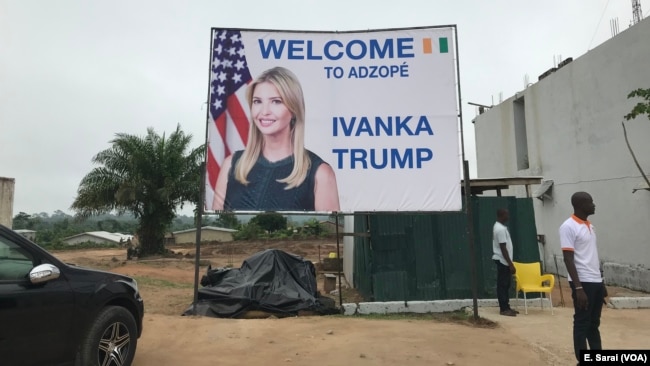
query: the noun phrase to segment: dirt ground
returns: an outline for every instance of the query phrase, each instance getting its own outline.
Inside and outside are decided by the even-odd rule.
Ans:
[[[231,365],[254,364],[279,365],[284,364],[307,365],[494,365],[574,365],[571,335],[572,307],[568,285],[563,281],[564,308],[557,283],[553,298],[556,308],[553,316],[547,308],[529,307],[529,314],[514,318],[499,316],[496,308],[481,308],[478,315],[494,322],[494,327],[482,327],[424,318],[385,319],[373,317],[314,316],[255,319],[224,319],[180,316],[192,304],[194,276],[194,247],[173,247],[176,257],[126,261],[126,249],[60,251],[53,253],[66,262],[126,274],[137,279],[145,304],[144,332],[139,341],[134,366],[175,365]],[[298,242],[282,243],[233,243],[202,246],[199,276],[205,274],[208,263],[215,267],[231,266],[238,267],[245,258],[260,250],[272,247],[300,255],[316,263],[336,250],[336,244],[325,241]],[[624,310],[604,309],[601,325],[605,348],[650,349],[650,310]],[[610,296],[637,296],[644,295],[625,289],[609,287]],[[352,290],[344,291],[344,302],[362,301]],[[317,285],[323,287],[321,273]]]

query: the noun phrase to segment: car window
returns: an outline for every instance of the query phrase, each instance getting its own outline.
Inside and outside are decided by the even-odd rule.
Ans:
[[[0,237],[0,281],[10,281],[23,280],[28,278],[29,271],[34,267],[34,260],[31,254],[26,250],[15,243],[3,237]]]

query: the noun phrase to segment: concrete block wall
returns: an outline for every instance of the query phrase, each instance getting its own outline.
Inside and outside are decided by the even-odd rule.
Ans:
[[[607,285],[616,286],[627,288],[632,290],[646,292],[650,293],[650,269],[642,265],[636,265],[622,264],[611,262],[603,262],[603,272],[604,280]],[[560,276],[567,278],[567,272],[563,260],[557,260],[557,270],[554,262],[551,257],[551,261],[547,262],[547,271],[554,274],[559,272]]]
[[[623,287],[639,291],[650,292],[650,270],[640,265],[635,266],[612,263],[604,263],[603,266],[605,284]]]
[[[399,313],[435,313],[459,311],[465,308],[470,308],[474,305],[472,299],[459,299],[455,300],[415,301],[403,302],[405,301],[379,302],[364,302],[356,304],[353,303],[343,304],[344,315],[392,314]],[[542,302],[545,309],[550,309],[550,301],[545,298],[541,299],[530,299],[527,302],[529,308],[539,308]],[[498,307],[498,303],[497,299],[478,299],[478,307]],[[511,305],[524,308],[524,299],[511,299]]]
[[[13,210],[14,190],[15,182],[15,178],[10,178],[0,177],[0,224],[12,228]]]

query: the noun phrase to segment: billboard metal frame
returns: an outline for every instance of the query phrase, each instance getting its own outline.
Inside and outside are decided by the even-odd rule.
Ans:
[[[455,76],[457,88],[457,106],[460,135],[461,153],[464,189],[464,206],[468,221],[468,239],[470,250],[470,260],[473,298],[474,318],[478,318],[476,264],[473,229],[471,224],[472,220],[472,211],[469,199],[471,195],[469,165],[466,159],[465,149],[460,76],[459,50],[457,24],[424,26],[397,28],[390,28],[359,30],[335,31],[265,29],[243,28],[227,28],[236,31],[274,32],[311,34],[309,33],[328,34],[372,33],[377,32],[429,29],[451,28],[454,35]],[[205,192],[206,168],[208,153],[208,130],[210,94],[210,78],[214,49],[210,47],[208,67],[208,90],[206,99],[207,103],[205,125],[205,153],[199,192],[196,223],[196,239],[194,289],[192,308],[194,312],[198,301],[199,267],[202,219],[205,211]],[[377,211],[346,213],[333,211],[328,213],[336,217],[337,258],[340,258],[340,237],[344,235],[363,235],[366,233],[338,233],[339,216],[360,213],[392,213],[396,211]],[[289,211],[280,212],[286,215],[302,215],[327,214],[320,212]],[[342,308],[341,276],[342,266],[338,265],[339,304]],[[237,211],[238,214],[264,214],[266,211]],[[425,214],[431,211],[399,211],[403,213]],[[212,44],[213,31],[223,28],[213,26],[210,30],[210,44]],[[217,214],[230,211],[211,211]]]

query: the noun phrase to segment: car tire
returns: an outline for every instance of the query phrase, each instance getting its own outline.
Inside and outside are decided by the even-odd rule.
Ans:
[[[122,307],[116,306],[108,306],[100,311],[81,343],[79,353],[75,364],[79,366],[130,366],[134,358],[137,345],[137,326],[133,316],[129,311]]]

